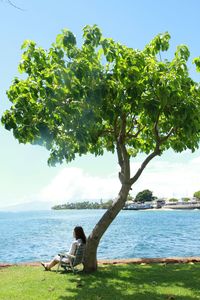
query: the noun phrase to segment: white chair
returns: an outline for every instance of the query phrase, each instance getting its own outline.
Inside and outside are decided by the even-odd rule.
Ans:
[[[85,244],[81,243],[82,244],[78,245],[74,255],[73,255],[66,253],[61,253],[59,254],[60,258],[59,265],[58,263],[57,271],[58,271],[60,267],[64,268],[66,272],[67,271],[69,270],[73,271],[74,274],[79,271],[75,268],[75,267],[83,263],[84,259],[85,248]],[[67,258],[68,260],[67,262],[63,261],[63,258]]]

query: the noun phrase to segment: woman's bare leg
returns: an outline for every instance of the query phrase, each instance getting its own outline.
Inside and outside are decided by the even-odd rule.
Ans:
[[[49,261],[51,262],[44,265],[48,268],[46,269],[51,269],[53,267],[57,264],[58,264],[59,261],[58,261],[54,259],[51,261]]]
[[[51,270],[51,268],[55,266],[55,265],[59,263],[59,261],[58,260],[54,258],[53,260],[52,260],[48,263],[42,263],[42,264],[45,268],[47,270]]]

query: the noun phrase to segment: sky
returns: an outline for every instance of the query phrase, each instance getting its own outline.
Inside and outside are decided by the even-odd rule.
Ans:
[[[71,1],[65,0],[12,0],[13,4],[21,8],[20,10],[8,4],[7,0],[0,0],[0,26],[1,36],[0,59],[0,117],[10,104],[5,93],[15,76],[19,76],[17,69],[22,53],[20,48],[24,40],[29,39],[33,40],[45,49],[49,48],[63,28],[69,28],[75,35],[81,45],[82,29],[85,25],[97,24],[101,29],[104,36],[111,37],[115,40],[130,47],[141,49],[158,33],[168,31],[171,36],[170,48],[168,56],[172,57],[177,45],[185,44],[189,47],[191,55],[189,63],[190,76],[200,82],[200,74],[197,74],[191,60],[200,55],[200,43],[199,36],[200,20],[199,16],[200,6],[200,0],[150,0],[100,0],[75,0]],[[14,138],[11,132],[7,131],[0,124],[0,209],[13,209],[13,205],[23,205],[31,203],[33,208],[44,204],[49,207],[54,204],[58,204],[75,201],[108,199],[115,198],[120,188],[118,177],[119,169],[115,155],[107,153],[102,157],[95,158],[91,155],[79,157],[69,164],[64,163],[55,167],[48,167],[47,162],[49,153],[46,149],[38,146],[20,144]],[[134,196],[139,192],[145,189],[150,189],[156,197],[192,197],[195,191],[200,190],[200,149],[193,153],[187,151],[177,154],[171,151],[165,152],[162,156],[151,161],[136,184],[132,188],[131,195]],[[137,170],[145,156],[141,155],[131,161],[132,174]]]

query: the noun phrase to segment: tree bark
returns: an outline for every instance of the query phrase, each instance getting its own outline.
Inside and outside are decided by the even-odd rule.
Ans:
[[[84,270],[86,273],[90,273],[96,271],[97,269],[97,249],[101,238],[109,226],[124,206],[126,200],[130,189],[132,185],[126,184],[122,184],[122,185],[121,189],[117,198],[114,202],[111,208],[109,208],[101,218],[94,228],[91,234],[89,235],[86,246],[86,250],[84,262]]]

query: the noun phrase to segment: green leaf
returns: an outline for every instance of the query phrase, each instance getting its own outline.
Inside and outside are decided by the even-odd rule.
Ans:
[[[190,55],[190,53],[188,47],[185,45],[179,45],[177,48],[177,49],[175,53],[175,55],[179,57],[185,59],[183,60],[187,61]]]
[[[63,43],[64,47],[68,48],[72,48],[71,47],[76,45],[76,39],[72,32],[66,29],[64,30],[63,31]]]
[[[198,58],[194,58],[193,61],[193,62],[196,66],[197,73],[198,72],[200,72],[200,57],[196,57]]]
[[[102,35],[100,30],[96,24],[92,26],[90,26],[88,25],[83,28],[83,36],[85,40],[84,43],[86,45],[91,45],[93,47],[97,47],[99,45],[101,38]]]
[[[33,41],[31,40],[25,40],[22,45],[21,48],[21,49],[25,49],[29,47],[33,47],[37,44]]]

